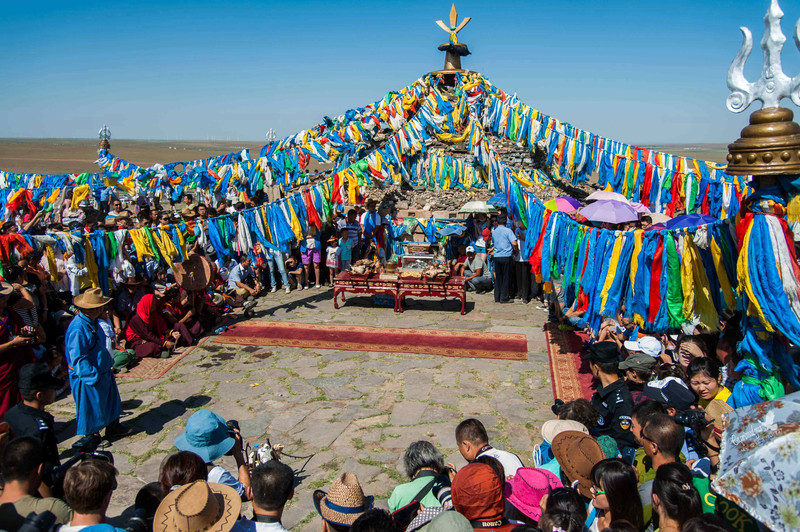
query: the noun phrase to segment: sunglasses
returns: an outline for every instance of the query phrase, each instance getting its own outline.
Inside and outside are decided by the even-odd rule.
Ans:
[[[660,447],[657,442],[656,442],[650,438],[645,434],[644,430],[643,428],[640,432],[642,438],[654,444],[659,452],[661,451]]]

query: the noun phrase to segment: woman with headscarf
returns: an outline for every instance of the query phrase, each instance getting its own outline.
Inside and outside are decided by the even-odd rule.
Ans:
[[[194,338],[183,323],[177,322],[170,329],[163,315],[161,301],[155,298],[153,294],[146,294],[139,302],[134,313],[128,321],[126,332],[127,348],[133,349],[137,358],[154,357],[168,358],[171,352],[182,340],[185,345],[191,345]]]

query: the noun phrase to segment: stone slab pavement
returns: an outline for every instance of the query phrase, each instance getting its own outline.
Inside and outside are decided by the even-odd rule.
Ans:
[[[539,426],[551,417],[552,395],[545,338],[542,327],[548,313],[523,303],[495,304],[491,294],[468,294],[468,313],[461,317],[459,302],[410,298],[405,313],[397,314],[390,308],[374,306],[371,297],[350,296],[340,310],[334,310],[330,288],[271,293],[259,299],[255,319],[317,323],[522,333],[528,337],[528,361],[515,361],[455,358],[410,354],[223,345],[203,342],[159,380],[118,379],[125,414],[122,420],[136,432],[110,446],[120,475],[108,514],[121,526],[131,513],[135,494],[145,483],[157,481],[160,462],[175,449],[172,441],[182,432],[188,417],[199,408],[209,408],[227,419],[239,420],[244,438],[251,443],[269,441],[284,444],[288,453],[309,459],[284,458],[297,472],[298,486],[284,514],[283,525],[301,532],[320,530],[321,526],[311,498],[315,489],[327,489],[337,474],[344,470],[356,473],[366,493],[376,496],[376,505],[382,508],[395,485],[406,481],[400,462],[405,447],[420,439],[430,440],[459,468],[466,464],[455,447],[454,428],[461,419],[474,416],[485,422],[494,446],[517,453],[526,465],[532,464],[532,447],[541,441]],[[62,454],[75,440],[74,404],[70,395],[48,408],[57,420]],[[235,472],[232,459],[225,457],[222,464]]]

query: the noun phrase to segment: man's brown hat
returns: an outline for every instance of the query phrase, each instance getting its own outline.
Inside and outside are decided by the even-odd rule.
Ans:
[[[241,498],[233,488],[222,484],[208,483],[204,480],[199,480],[181,487],[169,493],[158,506],[153,522],[153,532],[179,532],[192,531],[215,532],[227,532],[231,530],[239,518],[241,510]]]
[[[594,465],[606,457],[601,447],[594,438],[582,432],[576,431],[563,431],[552,439],[552,451],[562,470],[570,482],[578,481],[578,486],[583,496],[588,497],[592,486],[591,477],[591,471]]]
[[[212,279],[213,265],[208,259],[198,254],[190,254],[187,259],[174,265],[173,272],[176,282],[186,290],[193,291],[206,290]]]
[[[73,299],[73,304],[80,309],[93,309],[101,307],[109,303],[113,299],[105,296],[100,288],[91,288],[80,294]]]

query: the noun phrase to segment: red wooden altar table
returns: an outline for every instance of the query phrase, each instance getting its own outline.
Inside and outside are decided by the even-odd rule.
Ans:
[[[341,295],[342,302],[346,301],[345,293],[366,294],[374,295],[379,294],[391,295],[394,300],[394,312],[403,312],[402,304],[407,296],[420,297],[433,297],[443,299],[450,297],[459,299],[461,303],[461,314],[465,314],[466,290],[464,276],[450,277],[445,281],[435,281],[424,279],[403,279],[393,275],[381,274],[373,274],[369,276],[356,276],[348,272],[342,272],[334,278],[334,308],[339,309],[337,298]]]

